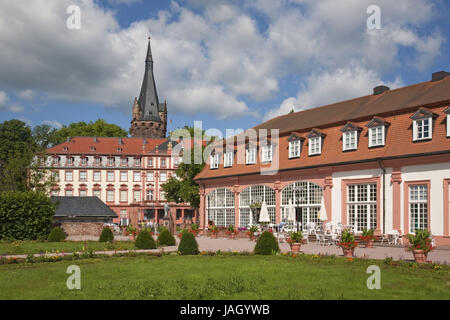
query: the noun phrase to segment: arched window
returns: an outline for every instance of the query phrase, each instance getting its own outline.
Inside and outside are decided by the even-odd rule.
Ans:
[[[225,188],[219,188],[210,192],[207,196],[207,220],[210,221],[210,220],[214,222],[216,226],[227,226],[231,224],[234,225],[235,223],[234,195],[233,192]]]
[[[288,223],[288,227],[293,227],[293,223],[288,220],[288,209],[290,202],[295,209],[296,213],[296,223],[301,222],[301,228],[306,231],[306,224],[309,222],[314,222],[317,226],[320,223],[319,216],[323,191],[321,186],[307,181],[298,181],[287,186],[282,190],[281,197],[281,211],[282,215],[281,218]]]
[[[270,216],[271,223],[276,224],[275,203],[275,193],[274,189],[264,185],[255,185],[249,187],[245,189],[240,193],[239,212],[240,217],[239,221],[240,227],[249,227],[250,225],[259,224],[257,213],[255,209],[252,210],[251,206],[261,204],[265,202],[268,208],[269,218]]]

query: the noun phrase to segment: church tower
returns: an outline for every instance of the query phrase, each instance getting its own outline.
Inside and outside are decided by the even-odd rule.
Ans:
[[[160,104],[158,99],[153,70],[153,61],[151,49],[150,38],[149,36],[147,53],[145,63],[145,71],[140,93],[139,98],[135,98],[132,110],[132,118],[130,130],[129,130],[131,137],[152,138],[166,138],[167,122],[167,106],[166,101]]]

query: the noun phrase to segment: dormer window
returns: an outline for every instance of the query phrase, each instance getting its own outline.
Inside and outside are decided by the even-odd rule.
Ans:
[[[101,158],[100,157],[96,157],[95,160],[95,165],[99,166],[101,163]]]
[[[301,143],[304,138],[300,137],[294,133],[290,135],[289,139],[288,137],[289,147],[289,158],[296,158],[300,157],[301,149]]]
[[[446,121],[447,135],[445,136],[450,137],[450,107],[448,107],[443,111],[447,114],[446,119]]]
[[[390,124],[383,119],[379,117],[375,117],[365,126],[368,127],[368,144],[369,148],[374,147],[385,146],[386,128]]]
[[[361,128],[350,122],[348,122],[341,130],[343,133],[342,139],[343,143],[343,151],[356,150],[357,150],[358,142],[358,132],[360,132]]]
[[[122,150],[122,148],[121,147],[117,147],[116,151],[119,152],[123,151]]]
[[[229,151],[224,154],[224,167],[232,167],[233,163],[233,159],[234,153],[233,151]]]
[[[308,145],[309,150],[309,154],[310,156],[315,155],[320,155],[322,151],[322,140],[325,136],[326,135],[316,129],[312,129],[312,130],[307,136],[309,140]]]
[[[66,146],[64,146],[63,149],[63,151],[68,151],[68,147]]]
[[[272,145],[266,145],[262,147],[262,162],[271,162],[272,160]]]
[[[430,111],[424,108],[420,108],[415,114],[410,117],[413,121],[413,141],[418,141],[430,139],[432,138],[432,120],[436,115]]]
[[[67,164],[69,165],[73,165],[73,161],[74,163],[73,159],[74,161],[73,157],[68,157],[67,160]]]
[[[115,161],[116,160],[112,157],[109,157],[108,160],[108,164],[109,166],[113,166]]]
[[[123,166],[127,166],[128,160],[127,158],[121,158],[121,165]]]
[[[53,165],[59,165],[60,158],[58,157],[54,157],[53,160]]]
[[[81,160],[81,164],[82,166],[86,166],[87,164],[87,158],[86,157],[82,157]]]
[[[93,146],[91,146],[90,149],[90,151],[94,151],[97,149]]]
[[[210,160],[210,169],[217,169],[219,164],[219,154],[217,153],[213,153],[212,155],[211,153]]]
[[[140,166],[140,158],[135,158],[134,161],[135,166]]]
[[[255,164],[256,162],[256,147],[254,147],[250,146],[247,150],[246,148],[246,164]]]

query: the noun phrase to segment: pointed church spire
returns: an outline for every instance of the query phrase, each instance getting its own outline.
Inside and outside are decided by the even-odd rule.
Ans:
[[[141,112],[140,120],[144,120],[161,122],[161,119],[159,115],[159,102],[155,82],[153,71],[153,61],[151,49],[150,38],[149,36],[148,41],[148,45],[146,58],[145,63],[145,71],[143,80],[141,90],[138,101]]]

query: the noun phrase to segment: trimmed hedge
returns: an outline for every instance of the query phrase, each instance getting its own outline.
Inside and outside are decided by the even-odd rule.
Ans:
[[[145,230],[142,230],[138,235],[135,242],[135,247],[139,249],[156,249],[156,245],[155,241],[149,231]]]
[[[48,238],[48,242],[61,242],[65,240],[66,236],[63,230],[59,227],[54,227],[51,231]]]
[[[32,240],[41,239],[47,239],[51,229],[55,210],[55,205],[48,196],[42,193],[36,193],[31,191],[19,192],[9,192],[0,192],[0,239]]]
[[[114,236],[112,230],[108,227],[104,227],[101,234],[99,238],[99,242],[110,242],[114,240]]]
[[[199,254],[198,245],[198,244],[193,234],[189,232],[184,232],[183,231],[182,236],[180,243],[178,247],[178,251],[179,251],[181,255],[195,255]]]
[[[172,246],[176,245],[176,241],[175,239],[168,229],[163,229],[159,235],[158,238],[158,245],[161,246]]]
[[[258,238],[257,242],[255,246],[254,253],[256,254],[265,255],[269,255],[277,253],[280,251],[277,240],[273,234],[270,232],[266,231],[261,234],[262,235]]]

